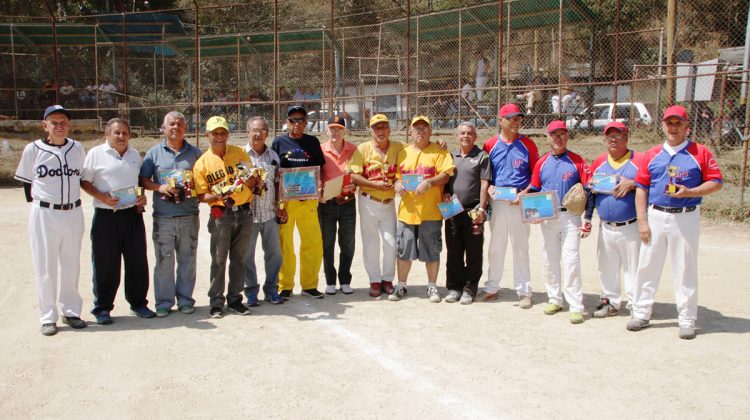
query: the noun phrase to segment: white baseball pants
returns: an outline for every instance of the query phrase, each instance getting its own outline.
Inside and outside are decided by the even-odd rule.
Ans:
[[[633,308],[635,317],[647,320],[651,318],[655,294],[658,288],[665,260],[669,258],[672,267],[673,283],[679,326],[685,328],[694,328],[697,317],[698,282],[697,277],[697,259],[700,223],[700,207],[693,212],[672,214],[648,208],[648,219],[652,237],[648,244],[643,244],[640,249],[639,266],[637,272]]]
[[[597,250],[598,270],[602,291],[602,297],[608,299],[611,305],[618,309],[621,305],[621,279],[624,280],[625,292],[628,303],[628,309],[632,308],[633,291],[635,284],[635,278],[638,267],[639,254],[641,242],[637,223],[617,227],[602,223],[599,228]]]
[[[396,251],[396,231],[397,219],[395,202],[382,203],[361,195],[357,199],[360,218],[360,229],[363,248],[363,261],[370,283],[378,283],[382,281],[393,281],[395,277]],[[383,256],[381,264],[381,244]]]
[[[579,228],[581,224],[581,217],[572,215],[568,212],[560,212],[558,219],[545,221],[541,224],[542,240],[542,266],[549,302],[563,307],[563,297],[568,303],[570,312],[584,312],[579,248],[580,243]],[[561,261],[564,266],[564,272],[561,271]]]
[[[80,264],[80,256],[84,226],[83,212],[81,207],[70,210],[57,210],[39,207],[39,202],[34,202],[30,211],[29,228],[29,238],[31,246],[31,252],[37,274],[37,285],[41,324],[54,323],[58,320],[58,300],[63,315],[67,317],[81,317],[82,299],[78,291]]]
[[[519,297],[532,295],[530,279],[529,244],[530,225],[522,221],[520,205],[511,205],[506,201],[493,200],[492,205],[492,216],[489,222],[491,234],[488,258],[488,278],[484,286],[484,291],[488,293],[498,292],[500,282],[503,276],[506,251],[509,238],[513,253],[513,277],[515,289]]]
[[[484,92],[488,82],[488,77],[486,76],[477,76],[476,79],[476,95],[477,101],[481,101],[483,97]]]

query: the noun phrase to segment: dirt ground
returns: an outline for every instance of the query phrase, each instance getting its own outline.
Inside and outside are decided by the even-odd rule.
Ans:
[[[0,189],[4,233],[0,238],[3,274],[0,278],[0,305],[3,318],[0,375],[0,418],[228,418],[239,415],[266,418],[597,418],[741,418],[750,408],[746,392],[750,387],[750,329],[749,282],[750,229],[745,225],[703,225],[701,238],[698,337],[692,341],[679,340],[669,266],[665,269],[651,328],[638,333],[626,332],[627,314],[603,320],[587,318],[583,325],[569,325],[567,312],[548,317],[541,312],[545,298],[539,263],[540,228],[532,227],[532,278],[535,306],[528,311],[517,308],[515,293],[509,288],[512,265],[509,254],[500,301],[466,306],[426,301],[424,267],[414,265],[408,298],[400,302],[370,299],[359,246],[353,267],[355,294],[314,300],[296,295],[282,306],[261,305],[247,317],[229,315],[218,321],[208,317],[207,299],[209,257],[205,208],[202,213],[196,295],[199,307],[194,315],[175,313],[164,319],[145,320],[131,316],[121,290],[113,314],[116,323],[102,328],[86,313],[90,326],[78,332],[64,326],[54,338],[40,335],[34,273],[29,253],[27,225],[29,207],[20,188]],[[590,310],[598,301],[594,234],[581,245],[586,308]],[[83,242],[80,288],[86,312],[92,308],[90,246],[87,232]],[[89,198],[83,200],[87,229],[93,212]],[[438,284],[445,285],[443,266]],[[149,260],[154,252],[149,241]]]

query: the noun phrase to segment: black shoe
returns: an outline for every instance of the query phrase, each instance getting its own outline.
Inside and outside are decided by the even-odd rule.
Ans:
[[[279,294],[279,295],[282,299],[286,301],[290,300],[290,299],[292,295],[292,290],[282,290]]]
[[[84,321],[78,317],[69,317],[63,316],[62,318],[62,322],[67,325],[74,329],[82,329],[86,327],[87,325],[86,321]]]
[[[321,299],[325,296],[324,295],[316,289],[306,289],[302,290],[301,294],[315,299]]]
[[[229,311],[239,315],[249,315],[250,313],[249,309],[241,302],[237,302],[230,304],[228,304],[227,307]]]
[[[131,308],[131,313],[141,318],[148,319],[157,317],[156,313],[151,310],[147,307],[144,306],[142,307]]]
[[[222,318],[223,316],[222,308],[220,307],[212,307],[210,310],[210,317],[213,318]]]
[[[103,310],[96,314],[95,313],[95,317],[98,324],[103,325],[109,325],[113,323],[113,320],[111,316],[109,311]]]

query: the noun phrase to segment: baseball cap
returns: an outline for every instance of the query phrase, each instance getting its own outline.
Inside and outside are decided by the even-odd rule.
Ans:
[[[223,128],[228,131],[229,129],[228,124],[225,118],[220,116],[213,116],[207,120],[206,125],[206,131],[211,132],[218,128]]]
[[[346,121],[342,116],[338,115],[334,115],[328,119],[328,127],[335,127],[346,128]]]
[[[420,121],[421,121],[425,122],[428,126],[432,126],[431,125],[430,119],[426,116],[422,115],[418,115],[413,118],[411,122],[411,126]]]
[[[687,113],[684,107],[678,105],[674,105],[665,109],[662,121],[666,121],[667,119],[672,117],[676,117],[684,121],[688,121]]]
[[[384,122],[388,123],[389,121],[387,116],[383,114],[376,114],[371,117],[371,118],[369,122],[369,126],[371,127],[379,123]]]
[[[614,121],[610,121],[605,127],[603,131],[605,135],[610,129],[616,129],[624,133],[627,133],[628,131],[627,127],[622,122]]]
[[[502,106],[499,111],[498,116],[502,118],[512,118],[519,115],[524,115],[516,104],[509,103]]]
[[[568,131],[567,127],[565,122],[561,120],[552,120],[548,125],[546,129],[546,133],[551,133],[557,130],[564,129],[562,130]]]
[[[52,105],[48,107],[47,107],[42,118],[45,119],[50,115],[54,113],[61,113],[63,114],[70,119],[71,118],[71,114],[64,107],[60,105]]]
[[[291,115],[293,113],[297,112],[302,113],[306,116],[307,116],[307,112],[305,108],[301,105],[293,105],[288,108],[287,116]]]

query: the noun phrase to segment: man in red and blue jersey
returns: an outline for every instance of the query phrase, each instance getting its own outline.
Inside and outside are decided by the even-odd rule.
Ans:
[[[628,129],[622,122],[612,121],[604,127],[604,144],[607,151],[594,160],[591,166],[593,180],[591,184],[592,196],[600,221],[597,245],[597,266],[602,289],[601,302],[592,314],[594,318],[603,318],[617,315],[621,304],[621,278],[624,279],[625,292],[628,302],[628,308],[631,309],[640,245],[636,213],[634,179],[638,172],[637,162],[640,155],[628,148]],[[589,228],[594,206],[590,206],[584,216],[584,227]],[[584,229],[581,234],[588,237],[588,232]]]
[[[669,258],[672,268],[675,298],[678,311],[679,338],[692,340],[695,336],[695,322],[697,318],[697,259],[702,197],[718,191],[723,187],[723,178],[717,163],[707,148],[688,139],[690,128],[687,112],[682,106],[671,106],[665,110],[662,122],[662,129],[666,137],[665,143],[648,150],[639,165],[641,169],[635,179],[636,189],[636,205],[640,238],[643,243],[640,252],[633,303],[633,316],[626,328],[631,331],[638,331],[649,326],[655,294],[658,287],[665,259]]]
[[[562,310],[563,298],[568,302],[570,311],[569,319],[572,324],[583,324],[583,299],[579,247],[582,235],[580,214],[573,214],[560,203],[567,192],[577,183],[587,184],[590,177],[590,169],[583,158],[567,149],[568,131],[564,121],[556,120],[549,123],[546,130],[550,152],[541,157],[534,167],[530,184],[530,191],[555,191],[559,211],[557,219],[547,220],[541,223],[543,272],[548,296],[548,303],[544,310],[545,314],[552,315]],[[564,272],[561,271],[561,262],[565,265]]]
[[[523,222],[518,198],[509,199],[495,199],[495,187],[510,187],[517,193],[528,191],[532,171],[538,159],[538,149],[534,142],[519,132],[523,114],[516,104],[505,104],[499,109],[500,133],[486,141],[482,148],[489,155],[492,178],[489,193],[492,204],[492,216],[490,220],[491,233],[488,275],[483,291],[477,298],[481,301],[488,301],[497,299],[504,268],[505,255],[509,237],[513,249],[514,271],[514,284],[519,300],[519,307],[525,309],[531,308],[532,304],[531,300],[532,292],[530,282],[529,255],[529,241],[530,225]]]

